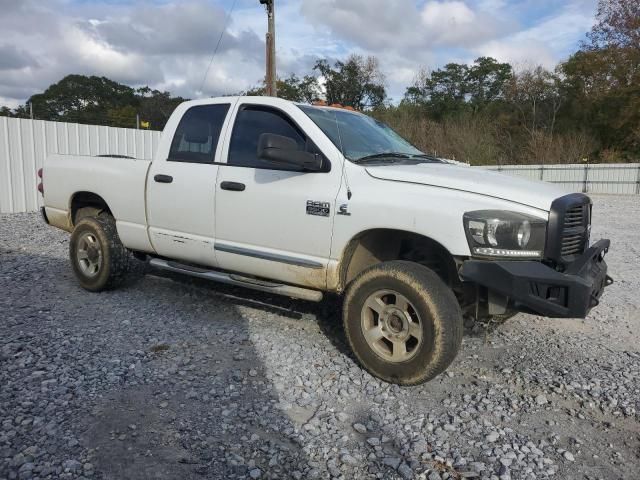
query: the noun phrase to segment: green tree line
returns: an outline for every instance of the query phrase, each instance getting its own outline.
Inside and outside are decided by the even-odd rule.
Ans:
[[[138,115],[142,122],[148,122],[151,129],[159,130],[163,128],[174,109],[187,99],[172,96],[169,92],[163,92],[145,87],[135,89],[104,77],[76,75],[68,75],[58,82],[48,87],[43,93],[33,95],[25,104],[13,110],[6,107],[0,107],[0,115],[29,119],[32,111],[35,119],[129,128],[136,128]]]
[[[581,162],[624,162],[640,160],[640,3],[635,0],[599,0],[595,24],[575,53],[551,70],[538,66],[519,69],[490,57],[479,57],[472,64],[450,63],[433,71],[423,67],[398,103],[389,99],[378,58],[354,55],[332,64],[326,60],[318,60],[309,74],[302,76],[292,75],[278,80],[278,95],[285,99],[310,103],[320,100],[361,110],[387,123],[424,151],[474,164],[572,163]],[[175,107],[184,99],[146,87],[135,89],[104,78],[70,75],[41,94],[32,96],[27,104],[14,110],[2,108],[0,115],[29,117],[28,105],[32,104],[37,118],[128,127],[134,126],[136,115],[151,123],[151,128],[161,129]],[[264,84],[241,93],[251,95],[265,95]]]

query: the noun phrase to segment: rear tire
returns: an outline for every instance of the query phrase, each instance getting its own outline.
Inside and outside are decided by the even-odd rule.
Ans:
[[[405,385],[415,385],[429,381],[445,370],[457,356],[462,342],[463,326],[462,314],[454,293],[434,272],[419,264],[406,261],[392,261],[373,266],[360,274],[347,289],[343,309],[343,316],[346,336],[351,348],[361,365],[371,374],[385,381]]]
[[[70,239],[69,251],[72,268],[80,284],[84,289],[95,292],[117,288],[131,278],[131,274],[140,271],[140,264],[123,245],[120,240],[117,232],[115,220],[111,215],[101,213],[98,217],[83,217],[76,225]]]

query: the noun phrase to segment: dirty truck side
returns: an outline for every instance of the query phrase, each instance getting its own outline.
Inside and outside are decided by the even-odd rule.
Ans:
[[[44,202],[42,213],[46,223],[71,232],[70,261],[80,285],[91,292],[117,287],[146,261],[152,267],[318,302],[326,291],[342,294],[345,334],[357,359],[371,374],[390,382],[414,385],[431,379],[446,369],[460,350],[464,321],[505,320],[518,311],[553,317],[584,317],[597,304],[610,279],[604,257],[609,247],[609,240],[590,241],[592,202],[584,194],[568,194],[552,185],[530,182],[446,162],[421,152],[383,124],[363,114],[341,108],[301,105],[275,98],[253,97],[229,97],[187,102],[178,107],[167,124],[153,161],[111,157],[49,156],[41,173]]]

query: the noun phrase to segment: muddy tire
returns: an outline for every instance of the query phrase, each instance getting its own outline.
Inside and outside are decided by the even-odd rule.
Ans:
[[[463,330],[462,314],[454,294],[434,272],[419,264],[405,261],[392,261],[373,266],[360,274],[347,288],[343,309],[343,317],[346,336],[353,352],[363,367],[371,374],[385,381],[405,385],[415,385],[431,380],[446,369],[456,357],[461,346]]]
[[[140,264],[122,244],[117,233],[115,219],[110,215],[103,213],[96,217],[84,217],[76,225],[70,239],[69,251],[71,264],[75,275],[82,287],[87,290],[95,292],[116,288],[138,276],[141,272]]]

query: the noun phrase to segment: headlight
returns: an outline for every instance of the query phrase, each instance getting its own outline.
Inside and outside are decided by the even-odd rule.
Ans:
[[[492,210],[466,212],[463,217],[464,225],[471,252],[474,256],[528,258],[542,258],[545,245],[546,229],[547,222],[539,218],[516,212]]]

